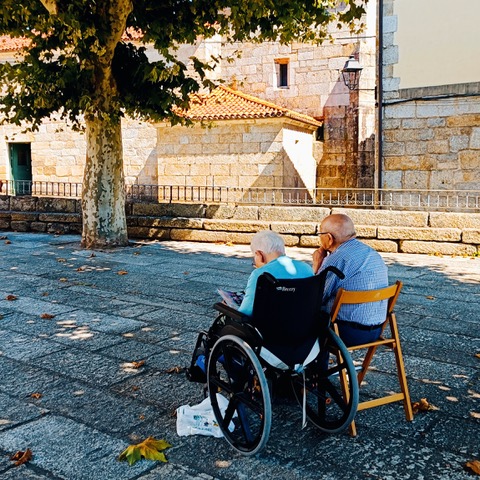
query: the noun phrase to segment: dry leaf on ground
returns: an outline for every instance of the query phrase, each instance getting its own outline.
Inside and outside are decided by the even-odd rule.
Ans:
[[[434,300],[435,298],[435,297],[430,295],[425,297],[427,298],[425,299]]]
[[[7,240],[3,243],[8,244],[6,245],[13,243],[9,240]]]
[[[136,368],[137,369],[141,367],[145,364],[145,360],[141,360],[139,361],[135,361],[131,362],[131,364],[132,368]]]
[[[17,300],[17,297],[14,295],[10,295],[12,294],[6,296],[6,300],[11,301]]]
[[[185,371],[185,368],[180,366],[175,366],[166,370],[165,373],[170,374],[177,374],[181,373]]]
[[[55,315],[47,313],[42,313],[41,316],[42,319],[52,319],[56,316]]]
[[[25,451],[18,451],[13,455],[10,458],[10,460],[15,461],[15,465],[18,466],[24,464],[29,461],[32,457],[32,452],[29,448]]]
[[[167,462],[167,459],[162,451],[172,446],[164,440],[157,440],[153,437],[148,437],[147,439],[140,443],[128,446],[117,458],[121,461],[128,461],[129,465],[132,465],[142,458],[142,457],[148,460]]]
[[[480,352],[476,353],[475,352],[475,357],[480,358]]]
[[[31,398],[36,399],[40,399],[43,395],[41,393],[37,392],[30,394],[30,396]]]
[[[420,412],[423,412],[437,410],[439,409],[433,405],[429,404],[429,403],[426,398],[421,398],[420,401],[412,403],[412,409],[414,414],[416,414]]]
[[[124,275],[128,274],[128,271],[124,270],[121,270],[116,273],[119,275]]]
[[[65,263],[66,261],[66,259],[64,258],[57,258],[57,260],[56,258],[57,262],[61,263]]]
[[[471,460],[473,461],[470,461],[465,464],[465,467],[474,473],[478,475],[480,475],[480,461],[476,460]]]

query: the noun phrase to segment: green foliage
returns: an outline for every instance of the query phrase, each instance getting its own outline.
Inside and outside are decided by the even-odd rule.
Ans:
[[[55,0],[2,0],[0,7],[0,34],[27,38],[29,42],[17,64],[0,63],[0,81],[5,90],[0,101],[0,112],[8,122],[19,125],[28,122],[35,128],[47,117],[55,112],[78,128],[82,125],[83,116],[110,118],[115,121],[124,114],[153,120],[170,119],[173,123],[183,121],[175,112],[188,106],[189,94],[213,85],[207,78],[208,71],[214,68],[217,58],[208,62],[192,57],[188,66],[175,56],[179,44],[195,44],[200,36],[206,38],[219,34],[227,41],[321,42],[328,38],[327,26],[345,23],[354,30],[360,28],[358,21],[363,13],[365,0],[343,0],[209,0],[108,0],[100,2],[93,0],[72,0],[56,3],[56,13],[50,14],[44,5]],[[142,31],[144,44],[153,44],[160,54],[155,61],[149,58],[144,47],[121,36],[129,28]],[[338,4],[343,4],[342,10],[334,8]]]

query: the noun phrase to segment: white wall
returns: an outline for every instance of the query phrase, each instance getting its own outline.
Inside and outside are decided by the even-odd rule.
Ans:
[[[479,25],[480,13],[480,0],[406,0],[395,0],[394,5],[394,12],[398,20],[398,28],[395,34],[395,43],[399,48],[399,62],[394,68],[394,77],[400,77],[400,88],[408,88],[474,82],[480,81],[480,29]]]

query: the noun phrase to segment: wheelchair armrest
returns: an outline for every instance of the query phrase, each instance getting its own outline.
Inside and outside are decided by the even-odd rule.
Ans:
[[[227,316],[239,322],[248,322],[252,319],[250,317],[229,306],[222,302],[217,302],[219,303],[214,304],[214,309]]]

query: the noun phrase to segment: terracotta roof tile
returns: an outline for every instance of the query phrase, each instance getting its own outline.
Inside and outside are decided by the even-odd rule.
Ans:
[[[29,40],[25,38],[18,38],[11,37],[7,35],[0,35],[0,52],[10,52],[18,51],[25,46],[28,45]],[[136,30],[132,28],[128,28],[122,37],[122,40],[129,42],[130,41],[140,41],[143,37],[143,32]]]
[[[11,37],[7,35],[0,35],[0,52],[12,52],[17,51],[24,47],[24,46],[28,45],[29,40],[24,38],[17,38]]]
[[[198,94],[194,95],[190,104],[190,108],[184,115],[191,120],[203,121],[249,119],[254,119],[286,117],[315,126],[321,126],[323,123],[310,116],[298,113],[293,111],[258,98],[221,85],[214,90],[209,94],[204,95]]]

